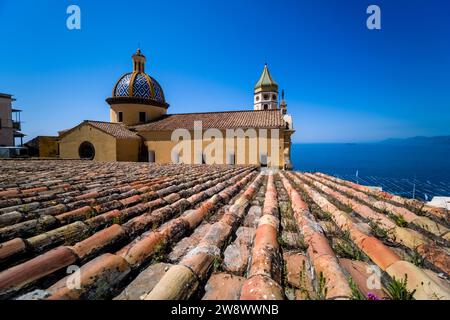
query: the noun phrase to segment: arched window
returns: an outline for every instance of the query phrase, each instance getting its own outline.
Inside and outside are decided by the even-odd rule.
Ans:
[[[268,104],[264,104],[264,107],[263,105],[264,110],[268,110]]]
[[[81,159],[85,159],[90,160],[94,159],[95,155],[95,149],[92,143],[88,142],[89,141],[85,141],[80,145],[79,150],[79,156]]]

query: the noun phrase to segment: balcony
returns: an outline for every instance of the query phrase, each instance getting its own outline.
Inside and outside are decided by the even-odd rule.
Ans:
[[[21,122],[17,121],[12,121],[13,127],[13,129],[17,130],[21,130]]]

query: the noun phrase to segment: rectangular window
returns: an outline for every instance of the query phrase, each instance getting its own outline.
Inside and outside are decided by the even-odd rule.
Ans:
[[[236,163],[235,157],[234,153],[229,153],[227,159],[227,163],[225,164],[231,165],[235,165]]]
[[[155,151],[151,150],[148,150],[148,159],[149,163],[154,163],[155,161]]]
[[[144,112],[139,112],[139,122],[146,122],[146,113]]]
[[[118,122],[123,122],[123,113],[122,112],[118,112]]]
[[[260,157],[260,161],[261,167],[267,167],[267,161],[268,163],[267,155],[265,154],[261,154]]]

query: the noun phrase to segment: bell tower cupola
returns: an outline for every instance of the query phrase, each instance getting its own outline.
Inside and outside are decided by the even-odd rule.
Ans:
[[[258,81],[255,86],[254,91],[254,110],[269,110],[278,109],[278,85],[273,79],[269,71],[267,62],[264,67],[263,71]]]

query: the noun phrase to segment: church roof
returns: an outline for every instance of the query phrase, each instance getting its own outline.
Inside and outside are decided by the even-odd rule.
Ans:
[[[80,124],[71,129],[62,131],[60,133],[60,137],[64,136],[78,127],[82,125],[87,124],[92,126],[116,138],[121,139],[140,139],[138,135],[131,131],[126,128],[123,124],[119,123],[104,122],[102,121],[85,120]]]
[[[123,124],[119,123],[109,123],[111,122],[94,121],[88,120],[84,122],[86,122],[91,125],[117,138],[130,138],[139,139],[139,137],[133,132],[127,129]]]
[[[205,129],[213,128],[222,129],[249,128],[277,128],[286,127],[281,110],[247,110],[243,111],[232,111],[218,112],[196,113],[174,114],[165,115],[154,121],[144,124],[132,127],[138,131],[152,131],[173,130],[181,128],[186,129],[193,130],[194,125],[194,121],[202,121],[202,128]]]
[[[278,86],[271,76],[270,72],[268,68],[267,64],[265,64],[264,68],[259,80],[258,81],[255,86],[255,92],[268,91],[278,91]]]

